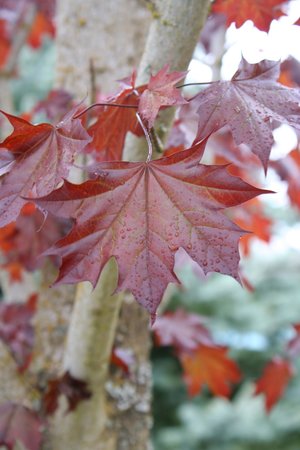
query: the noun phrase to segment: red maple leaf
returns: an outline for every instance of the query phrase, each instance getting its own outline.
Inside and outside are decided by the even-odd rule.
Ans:
[[[138,136],[142,136],[143,132],[137,120],[136,113],[139,101],[139,96],[146,86],[135,88],[135,71],[130,79],[121,80],[123,88],[117,95],[108,98],[106,101],[111,104],[129,105],[136,106],[136,108],[127,108],[107,106],[98,107],[97,114],[97,121],[88,128],[88,132],[92,136],[92,140],[86,148],[86,151],[93,154],[98,161],[108,161],[121,160],[125,139],[128,131]]]
[[[181,309],[179,309],[174,312],[168,312],[161,316],[157,317],[156,321],[152,328],[153,329],[156,343],[161,346],[174,346],[177,352],[181,352],[195,350],[199,344],[204,344],[208,345],[213,344],[212,339],[208,330],[203,324],[203,320],[199,315],[188,313]]]
[[[92,395],[90,390],[89,390],[85,381],[78,379],[74,377],[67,371],[60,377],[49,381],[48,384],[47,390],[43,398],[43,405],[45,410],[47,414],[51,415],[55,412],[58,406],[59,396],[64,395],[68,403],[68,412],[74,411],[79,403],[84,400],[89,399]]]
[[[182,353],[180,356],[180,360],[184,370],[184,379],[187,385],[189,395],[193,396],[198,394],[201,390],[203,385],[207,385],[212,392],[216,395],[225,397],[229,397],[231,391],[230,387],[231,383],[235,383],[239,382],[241,375],[240,371],[235,362],[227,357],[227,349],[222,347],[203,345],[199,345],[196,350],[190,353]]]
[[[217,13],[224,13],[227,17],[227,24],[230,25],[230,23],[235,22],[237,27],[241,27],[246,20],[252,20],[256,27],[264,31],[268,31],[272,20],[284,15],[284,13],[281,8],[284,0],[241,0],[237,2],[236,0],[214,0],[212,7],[212,12]]]
[[[74,119],[75,110],[71,110],[62,121],[55,126],[45,123],[33,125],[25,120],[3,112],[14,128],[14,132],[0,144],[0,155],[4,148],[4,153],[11,152],[13,159],[2,180],[0,199],[0,226],[3,226],[17,218],[21,209],[26,202],[22,197],[39,196],[46,195],[55,189],[63,179],[67,177],[75,157],[86,145],[90,138],[79,119]]]
[[[204,272],[219,272],[230,275],[238,279],[238,242],[244,231],[230,221],[224,213],[223,209],[239,204],[264,192],[229,174],[225,168],[220,166],[207,166],[199,164],[204,148],[204,142],[192,148],[166,158],[148,162],[112,162],[98,164],[97,178],[78,185],[65,182],[64,186],[46,197],[36,200],[38,205],[55,214],[76,219],[76,224],[68,235],[57,243],[48,253],[62,256],[62,264],[58,281],[66,283],[74,283],[88,279],[95,286],[103,267],[112,255],[116,258],[119,270],[119,279],[118,290],[129,290],[141,304],[154,314],[168,283],[178,281],[173,271],[174,256],[179,247],[183,247],[192,258],[203,268]]]
[[[34,342],[34,330],[31,322],[36,310],[37,300],[37,295],[33,294],[29,298],[26,303],[4,303],[0,304],[0,338],[3,340],[10,350],[12,355],[16,361],[20,370],[21,371],[25,370],[28,366],[31,360],[32,350]]]
[[[156,75],[151,77],[146,89],[145,89],[140,98],[138,110],[142,118],[146,121],[148,128],[152,128],[160,108],[163,106],[172,106],[186,104],[187,102],[182,96],[180,92],[176,87],[176,84],[186,76],[187,72],[174,72],[168,73],[169,69],[169,65],[165,65]]]
[[[55,34],[55,30],[54,23],[44,14],[39,10],[36,15],[28,36],[27,41],[33,48],[37,48],[41,46],[43,36],[46,34],[53,38]]]
[[[0,446],[4,445],[9,450],[13,450],[18,441],[28,450],[40,450],[42,441],[42,437],[43,425],[42,421],[35,412],[26,407],[19,404],[16,404],[9,402],[0,405]]]
[[[294,372],[293,368],[290,362],[279,357],[274,357],[265,367],[262,376],[257,380],[256,385],[255,394],[257,395],[263,393],[265,397],[265,407],[267,412],[270,412],[273,407],[277,402],[283,395],[288,384]]]
[[[220,81],[214,83],[194,97],[191,101],[196,103],[198,107],[199,121],[196,141],[201,140],[217,130],[228,124],[237,145],[244,143],[248,145],[253,153],[257,155],[266,169],[268,164],[269,156],[274,141],[272,133],[274,121],[288,124],[300,129],[300,89],[290,89],[275,82],[279,75],[279,63],[265,60],[257,64],[250,64],[243,58],[240,65],[231,81]]]
[[[236,210],[234,216],[234,221],[242,228],[251,232],[251,233],[246,235],[241,238],[241,244],[244,254],[248,255],[250,251],[250,244],[251,240],[255,237],[265,242],[269,242],[271,237],[271,229],[273,224],[271,219],[267,217],[264,213],[262,205],[257,198],[252,200],[243,205]]]
[[[37,209],[34,204],[28,203],[23,207],[19,216],[16,221],[11,223],[0,229],[0,247],[4,254],[4,261],[6,270],[14,271],[15,275],[19,274],[16,270],[22,268],[31,271],[41,267],[44,262],[44,257],[41,256],[43,252],[70,230],[69,221],[64,220],[60,222],[49,213],[45,218],[42,212]]]

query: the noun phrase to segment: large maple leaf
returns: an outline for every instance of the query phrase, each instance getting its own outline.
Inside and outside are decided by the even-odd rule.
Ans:
[[[257,64],[250,64],[243,58],[240,65],[231,81],[220,81],[214,83],[194,97],[191,101],[196,103],[198,107],[199,121],[196,141],[205,138],[213,132],[228,124],[237,145],[244,143],[250,147],[253,153],[259,157],[266,170],[272,145],[274,141],[272,133],[274,121],[288,124],[300,129],[300,90],[287,88],[276,82],[279,75],[280,64],[273,61],[265,60]]]
[[[264,31],[268,31],[272,20],[277,18],[284,14],[280,7],[284,0],[241,0],[237,2],[236,0],[215,0],[212,6],[212,12],[219,13],[224,13],[227,17],[227,24],[235,22],[237,27],[241,27],[246,20],[252,20],[256,27]]]
[[[204,150],[204,142],[172,156],[149,162],[110,162],[98,164],[97,178],[76,186],[67,182],[62,187],[45,198],[36,200],[40,206],[55,214],[74,218],[76,222],[71,232],[50,250],[48,254],[56,254],[62,257],[62,266],[60,271],[59,280],[65,283],[74,283],[88,279],[95,286],[103,266],[112,255],[116,258],[119,270],[119,290],[129,290],[142,305],[153,315],[169,282],[178,282],[173,272],[174,256],[179,247],[183,247],[192,258],[203,268],[204,272],[220,272],[238,278],[238,242],[244,231],[230,221],[224,213],[224,209],[241,203],[264,192],[229,174],[224,166],[202,166],[199,162]]]
[[[230,386],[231,383],[236,383],[240,380],[241,376],[240,370],[235,362],[227,357],[227,349],[222,347],[199,345],[197,349],[190,353],[184,353],[179,356],[184,370],[184,379],[187,385],[189,394],[194,395],[198,394],[201,390],[203,385],[207,385],[214,394],[220,396],[229,397],[231,391]]]
[[[34,125],[21,118],[2,112],[10,122],[14,129],[13,133],[0,144],[0,156],[3,149],[6,160],[8,150],[13,158],[2,180],[0,191],[0,226],[3,226],[17,218],[21,209],[26,202],[22,197],[39,196],[46,195],[55,189],[63,179],[67,177],[75,157],[86,145],[90,141],[90,137],[82,125],[80,119],[73,119],[76,109],[69,112],[56,126],[46,123]]]
[[[256,383],[255,395],[263,393],[265,397],[265,407],[267,412],[269,412],[281,397],[282,397],[289,382],[294,373],[293,365],[289,361],[279,357],[274,357],[265,367],[262,375]]]

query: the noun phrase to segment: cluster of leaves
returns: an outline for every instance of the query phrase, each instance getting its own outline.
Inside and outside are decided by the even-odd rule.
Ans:
[[[236,363],[227,356],[229,348],[216,345],[206,325],[206,321],[204,317],[179,309],[174,312],[170,311],[159,317],[153,327],[156,346],[172,346],[182,366],[184,382],[186,382],[188,393],[192,396],[197,395],[205,385],[216,395],[229,398],[231,394],[231,386],[241,381],[242,377],[240,370]],[[266,412],[270,411],[282,396],[289,382],[296,370],[293,365],[293,360],[300,356],[300,324],[294,324],[294,335],[286,344],[283,353],[286,356],[276,355],[266,365],[261,376],[255,383],[255,395],[264,394]]]
[[[118,290],[129,290],[140,304],[148,310],[154,323],[158,306],[168,284],[179,282],[173,269],[176,252],[181,248],[199,265],[205,275],[214,272],[230,275],[240,281],[242,277],[239,271],[239,245],[241,241],[244,253],[249,253],[249,230],[265,242],[270,239],[271,222],[264,215],[257,195],[268,192],[256,187],[248,168],[267,170],[270,164],[289,185],[289,195],[293,204],[300,209],[299,152],[296,148],[285,160],[268,163],[274,141],[272,131],[280,122],[300,129],[300,93],[296,80],[290,75],[288,87],[278,82],[281,64],[269,61],[252,64],[243,59],[232,80],[211,83],[192,98],[184,98],[177,85],[185,76],[186,72],[170,72],[167,64],[143,86],[136,86],[136,74],[121,81],[121,90],[101,103],[85,109],[80,105],[71,108],[68,93],[55,92],[34,110],[43,110],[52,123],[33,124],[28,120],[1,111],[15,130],[0,145],[1,188],[0,193],[0,246],[5,258],[4,265],[14,280],[20,279],[22,269],[33,270],[42,264],[41,254],[54,256],[60,264],[59,283],[75,283],[86,280],[95,285],[106,262],[113,256],[117,259],[119,274]],[[237,365],[228,355],[228,349],[215,344],[202,318],[179,310],[159,317],[154,326],[155,341],[160,345],[173,346],[181,364],[189,395],[196,395],[206,384],[215,395],[230,397],[232,384],[240,381],[241,373]],[[81,400],[88,399],[91,394],[85,383],[66,373],[58,379],[50,380],[43,394],[39,414],[19,405],[8,403],[0,407],[0,443],[12,449],[18,439],[31,450],[40,449],[41,431],[47,416],[55,412],[60,394],[67,398],[69,410],[73,410]],[[21,372],[29,367],[34,336],[32,324],[37,298],[33,297],[23,304],[0,305],[0,336],[9,348]],[[30,45],[40,46],[42,33],[53,35],[53,3],[36,0],[23,0],[18,11],[13,1],[7,0],[3,11],[12,11],[10,22],[5,18],[0,23],[0,61],[4,67],[12,46],[16,27],[25,19],[29,7],[35,7],[34,26],[28,38]],[[299,352],[299,326],[295,325],[296,335],[287,345],[287,358],[277,356],[271,360],[256,385],[256,393],[265,393],[266,409],[270,410],[281,395],[293,373],[292,360]],[[267,30],[272,19],[282,14],[279,1],[269,0],[269,9],[258,0],[237,9],[230,0],[218,0],[213,3],[212,13],[226,13],[228,24],[235,21],[238,27],[247,19],[252,18],[260,29]],[[155,126],[159,111],[171,106],[181,107],[167,146],[161,159],[152,160],[152,146],[158,151]],[[121,161],[127,132],[142,138],[145,132],[149,145],[149,154],[146,162]],[[77,165],[77,157],[83,157],[91,163],[81,171],[87,180],[79,185],[68,181],[70,170]],[[131,357],[116,347],[111,361],[130,376]],[[187,145],[185,129],[190,118],[197,122],[192,145]],[[207,165],[201,163],[208,139],[208,146],[215,164]],[[86,112],[92,108],[92,123],[86,120]],[[229,208],[248,202],[233,213]],[[30,440],[27,433],[30,428],[35,431]],[[269,382],[272,377],[276,377],[277,383]]]

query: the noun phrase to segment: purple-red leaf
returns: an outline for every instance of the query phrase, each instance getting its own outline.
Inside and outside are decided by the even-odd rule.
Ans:
[[[0,226],[3,226],[17,218],[21,209],[26,202],[22,197],[43,196],[57,188],[61,181],[68,176],[69,170],[73,163],[75,157],[86,145],[90,139],[80,120],[72,118],[77,110],[71,110],[62,121],[55,126],[45,123],[34,125],[21,118],[3,112],[15,130],[0,145],[0,162],[2,150],[7,160],[7,151],[11,152],[13,159],[8,173],[4,175],[0,190]]]
[[[238,279],[238,265],[239,261],[238,242],[244,231],[230,221],[224,213],[223,209],[239,204],[264,192],[229,174],[224,166],[207,166],[199,164],[204,148],[204,142],[192,148],[168,157],[149,162],[118,162],[102,163],[98,165],[97,178],[79,185],[66,182],[63,187],[44,198],[36,200],[37,204],[55,214],[76,219],[75,225],[69,234],[50,249],[49,254],[56,254],[62,257],[62,264],[58,281],[66,283],[74,283],[88,279],[95,286],[104,265],[113,255],[117,260],[119,272],[118,290],[129,290],[153,316],[168,284],[178,281],[173,271],[175,252],[181,247],[203,268],[204,272],[219,272],[230,275]]]
[[[214,83],[194,97],[191,101],[196,103],[198,107],[199,121],[196,141],[201,140],[217,130],[228,124],[237,145],[244,143],[250,146],[253,153],[259,157],[266,171],[272,145],[274,141],[272,131],[275,122],[285,123],[300,129],[300,90],[288,88],[275,81],[279,76],[280,64],[273,61],[265,60],[257,64],[250,64],[243,58],[238,70],[230,81],[221,81]]]
[[[156,75],[151,77],[147,87],[142,94],[140,100],[138,110],[150,129],[152,127],[159,111],[162,106],[172,106],[184,104],[188,102],[181,96],[180,90],[176,88],[176,84],[185,77],[187,72],[172,72],[168,73],[169,65],[165,65]]]
[[[212,339],[208,330],[203,323],[203,319],[198,315],[186,312],[182,308],[173,312],[167,312],[162,316],[158,316],[155,323],[152,328],[154,333],[157,344],[163,346],[174,346],[178,352],[195,350],[199,344],[213,345]]]
[[[34,341],[34,329],[32,323],[32,319],[36,311],[37,297],[34,293],[27,301],[26,303],[4,303],[0,304],[0,337],[8,347],[18,366],[20,371],[25,370],[28,366],[31,360],[32,352]]]
[[[40,450],[42,441],[42,431],[43,425],[41,420],[36,413],[28,408],[18,404],[8,402],[0,405],[0,445],[4,445],[9,450],[14,450],[15,446],[18,441],[28,450]]]

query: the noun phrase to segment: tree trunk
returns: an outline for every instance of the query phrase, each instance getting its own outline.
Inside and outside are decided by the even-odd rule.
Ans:
[[[56,84],[73,92],[79,101],[88,94],[91,98],[95,87],[91,85],[92,79],[101,88],[101,92],[109,93],[117,88],[113,81],[129,74],[139,59],[144,46],[150,15],[142,3],[137,0],[117,0],[111,3],[97,0],[88,0],[84,2],[77,0],[66,0],[59,3],[58,17],[57,54],[57,73]],[[93,394],[90,400],[83,401],[73,414],[64,415],[62,406],[52,422],[50,434],[51,448],[57,450],[63,449],[78,450],[93,450],[113,448],[109,442],[116,441],[116,430],[106,438],[100,437],[107,418],[105,385],[122,295],[112,295],[116,287],[117,269],[115,262],[111,259],[105,267],[97,286],[93,292],[89,283],[82,283],[77,288],[75,304],[68,334],[63,365],[73,376],[87,381]],[[141,348],[149,347],[148,341],[144,346],[141,341]]]
[[[135,364],[129,380],[116,370],[105,384],[109,402],[105,401],[104,381],[107,373],[111,348],[122,296],[112,296],[117,278],[117,269],[114,261],[109,261],[94,292],[86,283],[79,285],[66,346],[63,369],[70,371],[73,376],[81,378],[89,382],[93,395],[91,399],[82,402],[73,414],[64,415],[62,409],[56,414],[51,431],[52,449],[59,450],[67,448],[71,450],[145,450],[149,448],[150,410],[150,369],[148,359],[150,345],[147,313],[128,296],[123,305],[120,322],[117,333],[116,344],[133,352]],[[141,51],[136,47],[142,44],[141,36],[145,36],[146,14],[137,0],[108,2],[91,0],[85,2],[68,0],[60,3],[58,22],[58,50],[57,79],[60,86],[70,89],[80,98],[86,95],[91,77],[90,68],[92,64],[97,81],[105,92],[112,90],[111,85],[112,80],[129,74]],[[150,66],[154,72],[169,62],[173,71],[186,69],[197,41],[201,27],[206,17],[209,0],[159,0],[152,9],[153,20],[145,49],[138,72],[138,83],[146,81]],[[126,144],[126,158],[132,160],[145,158],[139,141],[133,141]],[[173,117],[169,115],[162,124],[166,129]]]

